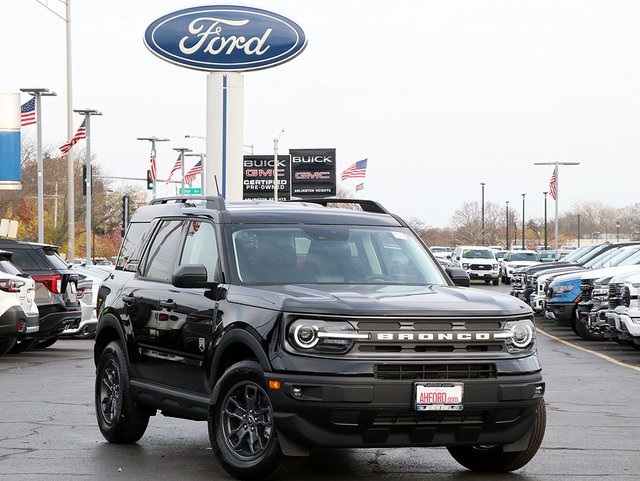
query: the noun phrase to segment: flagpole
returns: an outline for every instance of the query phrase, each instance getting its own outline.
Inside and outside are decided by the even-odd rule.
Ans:
[[[554,246],[556,253],[556,260],[560,259],[559,258],[559,236],[558,232],[559,218],[559,165],[579,165],[579,162],[562,162],[557,161],[553,162],[535,162],[534,165],[554,165],[555,167],[554,174],[555,172],[555,223],[554,230],[555,242]]]
[[[181,171],[182,175],[181,186],[181,195],[184,195],[185,185],[185,152],[192,152],[192,149],[183,147],[178,147],[180,148],[173,148],[173,150],[178,152],[180,156],[181,162]]]

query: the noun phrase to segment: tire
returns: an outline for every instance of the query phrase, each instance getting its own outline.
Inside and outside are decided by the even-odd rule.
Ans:
[[[499,281],[499,279],[494,279],[492,282],[493,285],[496,286],[498,285]]]
[[[489,284],[491,281],[490,279],[486,279],[484,280],[485,284]]]
[[[598,333],[594,333],[589,330],[586,324],[583,320],[577,319],[572,319],[572,328],[574,328],[574,332],[581,337],[586,340],[593,341],[604,341],[605,337],[604,332]]]
[[[509,285],[510,283],[510,278],[505,274],[504,273],[502,280],[502,281],[505,285]]]
[[[243,362],[230,367],[221,378],[215,388],[220,391],[217,400],[209,413],[208,424],[210,442],[220,464],[232,476],[245,480],[265,480],[275,477],[286,469],[287,459],[281,451],[274,424],[272,404],[266,391],[262,375],[249,367]]]
[[[51,346],[58,340],[58,336],[54,336],[39,342],[35,345],[35,349],[43,349],[47,348]]]
[[[39,340],[36,336],[35,338],[17,339],[14,345],[9,352],[12,353],[19,353],[24,352],[33,348],[36,346]]]
[[[16,337],[9,337],[5,336],[5,337],[0,338],[0,355],[2,355],[8,353],[13,347],[16,341]]]
[[[112,443],[123,444],[131,444],[137,442],[143,435],[148,425],[150,414],[149,410],[140,406],[134,401],[129,388],[129,379],[126,358],[118,342],[110,342],[102,352],[98,363],[95,384],[95,399],[96,415],[100,431],[106,440]]]
[[[503,473],[516,470],[524,466],[534,457],[538,450],[544,436],[546,421],[546,411],[544,401],[542,398],[536,410],[536,417],[527,448],[523,451],[509,452],[504,452],[502,445],[488,446],[467,446],[447,447],[448,451],[456,461],[468,469],[474,471],[497,473]]]

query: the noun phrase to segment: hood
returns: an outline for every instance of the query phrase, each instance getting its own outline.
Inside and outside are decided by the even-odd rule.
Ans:
[[[587,272],[582,275],[581,279],[598,279],[604,277],[612,277],[618,275],[632,275],[636,273],[640,274],[640,265],[625,265],[621,266],[610,267],[592,270]]]
[[[541,261],[503,261],[505,264],[512,268],[517,268],[526,267],[534,265],[539,265]]]
[[[281,311],[335,315],[406,316],[489,316],[521,315],[531,313],[530,307],[515,297],[490,291],[471,288],[438,285],[426,286],[360,285],[318,285],[306,284],[302,285],[261,286],[257,288],[245,286],[230,286],[227,295],[227,301]]]

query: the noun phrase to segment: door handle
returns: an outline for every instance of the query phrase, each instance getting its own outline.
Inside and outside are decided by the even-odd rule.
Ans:
[[[170,299],[168,300],[159,302],[160,307],[170,310],[176,309],[177,305],[177,304]]]
[[[128,305],[132,305],[136,299],[132,296],[123,295],[122,297],[121,295],[121,300],[126,304]]]

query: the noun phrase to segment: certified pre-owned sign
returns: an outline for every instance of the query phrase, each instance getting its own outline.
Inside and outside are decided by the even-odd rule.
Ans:
[[[287,61],[298,55],[306,47],[306,37],[301,28],[294,22],[278,14],[255,8],[240,6],[202,6],[177,11],[166,15],[152,22],[145,31],[144,40],[147,47],[155,54],[167,61],[189,68],[208,71],[247,71],[268,68]]]

